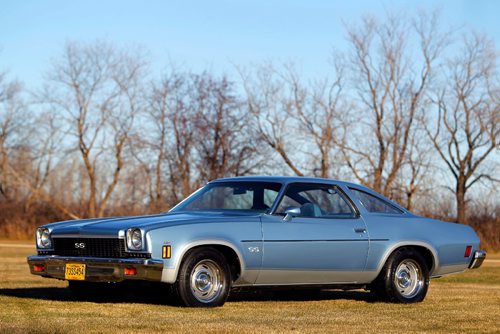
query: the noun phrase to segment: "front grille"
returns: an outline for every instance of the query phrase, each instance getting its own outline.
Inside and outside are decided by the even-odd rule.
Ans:
[[[149,258],[150,254],[140,253],[130,253],[126,252],[125,243],[124,239],[110,238],[53,238],[53,243],[54,251],[43,251],[39,252],[39,255],[57,255],[64,256],[87,257],[114,258],[125,258],[134,257]]]

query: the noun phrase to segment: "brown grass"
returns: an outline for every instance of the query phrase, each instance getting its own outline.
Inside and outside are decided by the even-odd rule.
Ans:
[[[0,333],[153,333],[208,332],[243,333],[268,332],[272,333],[291,332],[323,333],[327,332],[348,333],[500,333],[500,265],[497,261],[485,263],[482,268],[454,276],[433,280],[427,298],[423,303],[412,305],[398,305],[376,302],[370,294],[361,291],[347,292],[324,291],[318,300],[275,300],[267,294],[234,296],[224,307],[215,309],[189,309],[164,305],[160,292],[139,297],[128,296],[120,298],[76,302],[66,288],[66,282],[40,278],[30,275],[25,259],[34,249],[10,247],[0,246],[0,259],[2,266],[0,273]]]

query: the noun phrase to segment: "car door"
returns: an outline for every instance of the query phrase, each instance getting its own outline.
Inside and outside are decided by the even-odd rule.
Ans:
[[[256,283],[265,285],[272,284],[318,284],[341,283],[355,283],[361,280],[366,262],[368,250],[368,235],[365,224],[352,203],[339,186],[328,184],[306,183],[294,183],[288,185],[280,202],[276,208],[274,214],[262,216],[263,242],[263,259],[262,268]],[[286,210],[291,208],[300,208],[300,213],[290,219],[284,219]]]

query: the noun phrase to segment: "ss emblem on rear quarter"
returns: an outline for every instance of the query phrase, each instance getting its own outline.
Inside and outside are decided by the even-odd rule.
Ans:
[[[80,249],[84,249],[85,247],[85,243],[76,243],[74,244],[75,248]]]
[[[249,252],[253,253],[257,253],[261,251],[260,250],[259,247],[248,247]]]

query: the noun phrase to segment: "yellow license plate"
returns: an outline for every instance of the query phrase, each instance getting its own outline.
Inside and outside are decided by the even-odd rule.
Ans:
[[[85,278],[85,264],[66,264],[65,271],[65,279],[68,280],[84,280]]]

